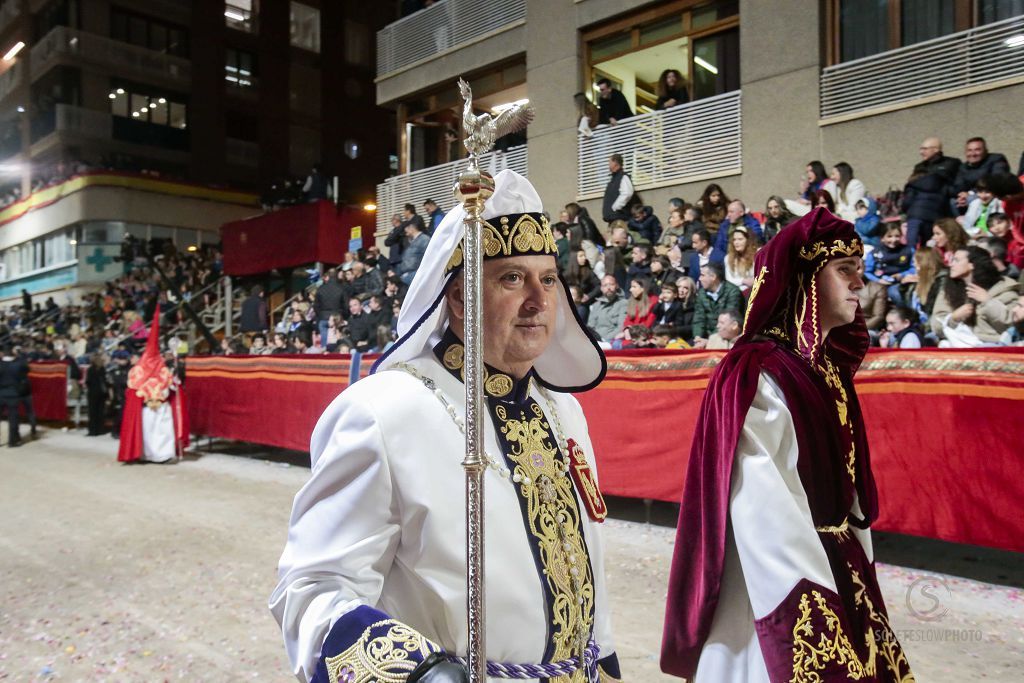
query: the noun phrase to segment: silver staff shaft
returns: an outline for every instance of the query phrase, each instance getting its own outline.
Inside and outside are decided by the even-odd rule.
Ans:
[[[465,311],[464,324],[466,412],[466,454],[462,464],[465,471],[466,488],[468,649],[470,683],[486,683],[486,674],[484,551],[484,483],[485,461],[483,449],[484,420],[483,413],[483,302],[481,290],[482,272],[482,214],[485,201],[493,194],[494,179],[479,170],[477,159],[473,155],[468,169],[460,175],[455,194],[466,211],[464,249],[464,289]]]

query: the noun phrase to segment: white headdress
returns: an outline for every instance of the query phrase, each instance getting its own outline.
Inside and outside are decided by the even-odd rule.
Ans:
[[[434,348],[448,325],[448,313],[444,298],[445,289],[461,269],[461,253],[466,214],[460,204],[449,211],[433,234],[401,308],[397,327],[399,339],[374,365],[372,373],[384,371],[396,363],[411,360]],[[538,216],[543,209],[539,195],[526,178],[510,170],[503,170],[495,176],[495,191],[486,203],[482,218],[485,223],[483,247],[486,259],[530,253],[557,253],[546,220]],[[579,319],[564,279],[559,278],[564,295],[559,297],[554,332],[550,344],[534,365],[538,381],[552,390],[567,392],[585,391],[597,385],[605,375],[606,360],[595,339]]]

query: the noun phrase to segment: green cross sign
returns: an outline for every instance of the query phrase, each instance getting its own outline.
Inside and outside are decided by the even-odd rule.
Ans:
[[[104,272],[106,265],[112,263],[114,259],[104,253],[102,248],[97,246],[94,250],[92,255],[89,256],[85,259],[87,263],[94,265],[96,271],[100,273]]]

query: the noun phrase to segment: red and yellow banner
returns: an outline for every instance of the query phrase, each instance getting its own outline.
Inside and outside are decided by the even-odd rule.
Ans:
[[[882,512],[875,528],[951,541],[1024,551],[1024,516],[1016,513],[1024,496],[1024,479],[1019,474],[1024,433],[1024,349],[991,349],[968,351],[875,351],[869,354],[855,381],[865,417]],[[578,397],[585,410],[596,452],[601,490],[607,495],[679,501],[698,411],[709,379],[724,352],[664,351],[626,351],[608,353],[609,372],[601,386]],[[348,356],[198,357],[188,359],[188,387],[194,432],[302,450],[307,449],[313,426],[328,403],[354,378],[365,376],[376,356],[354,361]]]

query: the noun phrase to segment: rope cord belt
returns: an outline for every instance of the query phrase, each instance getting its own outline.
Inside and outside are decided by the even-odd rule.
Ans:
[[[544,664],[521,664],[487,661],[486,668],[488,677],[504,679],[535,679],[556,678],[570,675],[579,669],[580,662],[578,657]],[[597,681],[597,658],[600,648],[594,640],[590,640],[584,652],[584,665],[590,682]],[[464,665],[468,662],[464,657],[449,656],[448,660]]]

